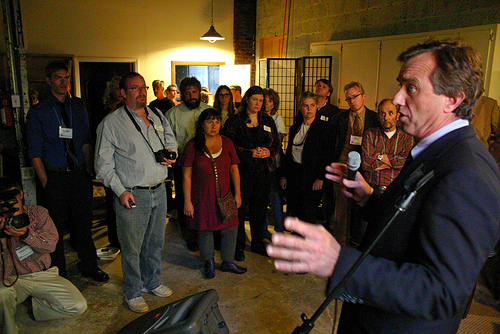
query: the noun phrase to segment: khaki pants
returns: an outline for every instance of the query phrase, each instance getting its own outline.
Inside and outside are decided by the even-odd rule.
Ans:
[[[24,275],[20,275],[16,283],[11,287],[6,287],[0,283],[0,329],[7,334],[15,334],[19,332],[14,318],[17,306],[32,295],[32,300],[33,314],[36,320],[40,321],[73,317],[84,313],[87,308],[87,304],[85,299],[78,289],[68,280],[58,275],[58,271],[57,267],[53,267],[47,270]],[[11,284],[16,278],[11,276],[5,279],[6,283]]]

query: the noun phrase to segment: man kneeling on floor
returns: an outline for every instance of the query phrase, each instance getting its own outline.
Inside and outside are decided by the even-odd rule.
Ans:
[[[0,284],[0,331],[9,334],[18,333],[18,329],[14,318],[17,306],[31,296],[32,300],[32,311],[35,320],[39,321],[73,317],[84,313],[87,308],[86,300],[77,288],[69,281],[59,275],[57,266],[50,268],[51,260],[50,253],[54,251],[58,240],[57,230],[46,209],[42,207],[33,205],[22,206],[23,191],[18,183],[8,178],[0,177],[0,235],[1,253],[0,270],[2,274],[2,284]]]

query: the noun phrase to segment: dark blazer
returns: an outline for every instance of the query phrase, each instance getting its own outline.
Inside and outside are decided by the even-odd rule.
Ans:
[[[411,207],[399,215],[349,281],[339,298],[345,300],[340,321],[339,333],[456,333],[465,308],[481,269],[499,237],[500,205],[500,175],[495,162],[483,144],[477,138],[471,125],[450,132],[433,143],[413,160],[407,163],[400,174],[380,197],[372,196],[362,210],[369,222],[365,237],[359,249],[365,249],[391,215],[398,200],[405,193],[404,183],[421,164],[426,172],[434,170],[434,177],[419,190]],[[359,251],[343,246],[330,285],[335,285],[359,256]]]
[[[229,117],[220,133],[231,139],[236,149],[240,161],[239,168],[242,169],[246,169],[253,168],[253,164],[257,158],[253,158],[251,149],[259,147],[264,147],[270,149],[270,157],[265,158],[268,170],[273,172],[276,168],[276,156],[280,149],[281,145],[274,120],[267,114],[259,112],[258,117],[258,129],[257,142],[254,144],[250,134],[251,129],[247,127],[245,121],[239,113]]]
[[[309,129],[305,140],[302,155],[302,164],[305,178],[312,183],[317,179],[321,180],[325,180],[325,167],[332,162],[333,134],[331,123],[323,120],[316,116]],[[289,128],[289,139],[288,144],[283,162],[283,166],[282,171],[287,178],[287,172],[293,162],[292,151],[293,141],[303,122],[299,123],[296,123]]]
[[[333,158],[335,162],[339,161],[341,155],[344,148],[348,129],[349,115],[351,111],[350,109],[346,110],[343,110],[335,115],[333,117],[332,121],[334,133],[334,145]],[[367,108],[366,107],[365,116],[364,127],[364,131],[369,128],[376,127],[380,127],[380,122],[378,118],[377,113]],[[361,153],[361,146],[359,146],[359,153]]]
[[[325,121],[332,121],[334,116],[341,112],[341,110],[336,106],[329,103],[328,102],[325,106],[318,110],[316,117]],[[323,120],[322,118],[321,116],[323,116]]]
[[[331,122],[336,115],[341,112],[341,109],[340,109],[336,106],[328,102],[325,106],[318,110],[316,114],[316,118],[318,118],[324,121],[329,121]],[[299,109],[296,118],[296,122],[294,123],[302,123],[303,121],[303,116]]]

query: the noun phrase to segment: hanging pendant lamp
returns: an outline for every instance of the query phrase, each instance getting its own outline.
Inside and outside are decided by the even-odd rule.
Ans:
[[[225,38],[220,35],[215,29],[213,23],[213,0],[212,0],[211,5],[211,25],[209,30],[201,37],[200,36],[200,40],[207,40],[211,43],[213,43],[218,40],[224,40]]]

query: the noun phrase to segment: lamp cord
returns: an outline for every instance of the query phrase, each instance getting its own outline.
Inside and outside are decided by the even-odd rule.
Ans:
[[[213,27],[213,0],[211,2],[211,24]]]

